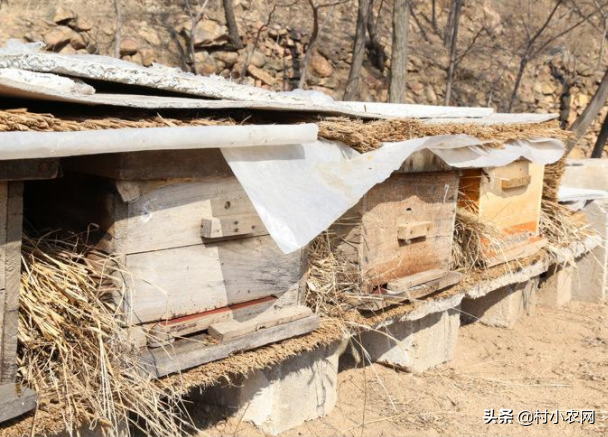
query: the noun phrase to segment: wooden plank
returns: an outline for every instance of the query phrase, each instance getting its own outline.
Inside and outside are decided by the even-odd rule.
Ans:
[[[270,296],[280,296],[285,293],[291,293],[294,301],[299,292],[300,281],[305,272],[300,252],[284,255],[269,236],[256,237],[126,255],[126,266],[132,278],[129,284],[131,291],[130,321],[135,324],[171,319]]]
[[[5,289],[5,275],[6,253],[6,249],[5,245],[7,241],[7,221],[8,217],[7,213],[8,205],[8,182],[0,182],[0,289]]]
[[[43,159],[10,160],[2,161],[0,168],[0,181],[18,181],[29,180],[52,179],[58,176],[59,168],[59,159],[55,158],[47,158]]]
[[[225,358],[236,352],[251,350],[267,344],[302,335],[315,330],[319,324],[318,316],[313,315],[306,318],[261,330],[250,335],[233,339],[216,345],[202,346],[201,343],[206,341],[207,335],[196,336],[175,342],[171,347],[150,349],[143,352],[141,358],[142,368],[154,377],[161,377],[173,373],[185,370],[205,363]]]
[[[460,281],[463,276],[460,272],[446,272],[443,276],[431,280],[427,282],[404,289],[402,285],[393,283],[389,283],[387,293],[377,294],[373,294],[373,299],[355,301],[356,298],[351,299],[351,303],[355,303],[355,307],[362,311],[378,311],[408,301],[416,300],[424,298],[440,290],[447,288],[456,284]]]
[[[437,279],[443,277],[449,273],[445,270],[439,269],[432,269],[426,271],[407,276],[408,277],[399,278],[393,281],[389,282],[387,286],[388,290],[401,292],[401,291],[410,289],[411,288]]]
[[[95,175],[122,180],[149,180],[173,178],[203,178],[209,180],[225,177],[232,177],[233,173],[223,157],[219,149],[200,149],[192,150],[152,151],[107,154],[67,158],[62,161],[62,165],[65,170]]]
[[[128,220],[123,251],[129,254],[200,244],[202,242],[201,231],[202,219],[212,217],[211,200],[219,197],[228,198],[234,198],[244,195],[244,191],[235,176],[207,181],[197,180],[173,180],[170,184],[159,186],[157,181],[138,182],[141,195],[132,202],[128,203]]]
[[[255,214],[256,210],[247,195],[242,195],[238,196],[214,198],[210,200],[211,208],[211,212],[214,217],[230,216],[240,214]]]
[[[218,217],[203,218],[201,228],[201,236],[205,239],[213,239],[240,236],[268,235],[268,233],[260,217],[256,214],[238,214],[238,215]]]
[[[17,368],[17,346],[19,303],[21,255],[23,196],[23,182],[8,182],[8,194],[6,210],[0,213],[7,215],[0,240],[4,240],[2,247],[4,254],[4,297],[0,309],[3,313],[3,323],[0,350],[0,383],[7,382],[13,382],[16,376]]]
[[[187,316],[170,320],[162,321],[153,325],[149,329],[149,336],[147,336],[147,343],[149,347],[157,347],[172,343],[177,338],[187,335],[205,330],[213,324],[230,320],[245,321],[270,309],[276,304],[277,298],[270,296],[256,300],[232,305],[226,307]]]
[[[37,401],[37,394],[28,388],[18,386],[13,383],[7,383],[5,384],[0,384],[0,423],[17,417],[35,408]]]
[[[310,308],[303,306],[291,307],[264,313],[246,321],[239,321],[233,320],[224,322],[216,323],[210,326],[208,330],[209,334],[221,341],[225,341],[245,336],[263,329],[302,319],[313,314]]]
[[[503,190],[507,190],[511,189],[518,188],[530,185],[532,179],[530,175],[525,176],[517,177],[509,179],[503,179],[501,184]]]
[[[397,235],[398,239],[408,244],[414,239],[423,238],[429,233],[432,223],[428,221],[422,221],[418,222],[408,222],[402,223],[397,225]]]
[[[509,247],[502,251],[498,252],[493,256],[488,257],[486,263],[487,267],[491,267],[510,261],[522,258],[536,254],[541,249],[547,245],[548,241],[544,238],[540,238],[535,241],[513,247]]]

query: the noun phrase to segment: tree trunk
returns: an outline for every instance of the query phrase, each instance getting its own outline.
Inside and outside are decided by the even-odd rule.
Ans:
[[[367,15],[370,10],[370,0],[359,0],[358,5],[358,12],[354,45],[353,52],[353,57],[344,95],[343,100],[347,101],[355,99],[358,93],[361,69],[365,53],[365,40]]]
[[[389,101],[392,103],[403,103],[405,99],[407,69],[408,47],[409,19],[409,8],[410,10],[409,0],[395,0],[393,12],[393,31],[390,78],[389,93]]]
[[[583,112],[572,125],[570,129],[575,135],[575,139],[568,142],[567,151],[568,153],[574,147],[577,142],[586,132],[591,124],[605,104],[608,97],[608,71],[607,69],[596,92],[591,100]]]
[[[377,33],[377,22],[374,18],[373,7],[373,0],[369,1],[369,10],[367,16],[367,30],[370,40],[370,56],[372,64],[381,72],[383,72],[385,67],[386,55],[384,48],[380,42]]]
[[[511,112],[516,100],[518,95],[518,91],[528,62],[527,54],[521,58],[519,68],[514,85],[512,93],[507,110],[507,112]]]
[[[116,16],[116,25],[114,43],[114,57],[121,59],[120,58],[120,50],[122,30],[122,8],[120,0],[114,0],[114,4]]]
[[[223,0],[223,6],[227,25],[231,44],[235,49],[239,49],[243,48],[243,44],[240,36],[238,26],[235,15],[232,0]]]
[[[591,155],[591,158],[602,158],[604,147],[608,138],[608,113],[604,119],[604,120],[599,134]]]
[[[443,41],[445,46],[447,47],[451,45],[451,38],[453,31],[454,19],[454,15],[456,4],[455,5],[456,0],[450,0],[449,12],[447,17],[446,26],[444,30]]]
[[[318,7],[314,5],[314,1],[309,0],[309,4],[313,11],[313,28],[309,42],[308,46],[307,46],[305,55],[300,68],[300,76],[298,84],[298,88],[303,89],[306,83],[306,77],[308,65],[312,56],[315,43],[318,36],[319,30],[319,20]]]
[[[454,21],[453,27],[453,31],[450,40],[451,40],[450,59],[449,63],[447,79],[445,96],[444,103],[447,107],[450,104],[452,88],[453,83],[455,66],[456,62],[456,58],[458,35],[459,22],[461,9],[463,0],[455,0]]]

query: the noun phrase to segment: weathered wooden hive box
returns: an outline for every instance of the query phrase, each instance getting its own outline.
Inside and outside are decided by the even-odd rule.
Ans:
[[[491,245],[488,241],[488,265],[494,265],[536,253],[547,242],[539,234],[539,224],[543,186],[544,166],[524,160],[519,160],[502,167],[465,170],[461,179],[460,188],[459,206],[475,213],[485,223],[491,224],[498,230],[497,241]]]
[[[346,279],[360,280],[360,309],[378,309],[404,299],[418,298],[457,282],[460,275],[450,271],[450,264],[458,189],[459,173],[454,171],[445,172],[393,173],[390,178],[374,187],[352,208],[339,219],[329,230],[332,250],[342,266]],[[366,295],[374,295],[373,299],[366,299]]]
[[[39,185],[39,195],[55,205],[54,211],[64,227],[83,230],[91,223],[98,225],[102,235],[96,246],[110,253],[119,254],[126,271],[122,276],[127,291],[122,302],[131,340],[138,347],[159,348],[143,354],[153,354],[154,372],[160,375],[224,357],[233,352],[308,332],[316,328],[317,318],[302,304],[306,265],[304,250],[284,255],[269,235],[243,189],[217,149],[192,151],[146,152],[75,158],[65,162],[66,176],[54,184]],[[192,357],[187,359],[180,356],[180,348],[187,348]],[[251,342],[242,341],[252,335],[257,337]],[[191,337],[202,332],[205,338]],[[158,347],[173,343],[170,348]]]

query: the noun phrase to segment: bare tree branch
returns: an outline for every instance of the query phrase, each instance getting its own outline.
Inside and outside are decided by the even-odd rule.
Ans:
[[[205,1],[199,11],[195,14],[190,4],[190,0],[185,0],[186,8],[188,13],[191,20],[191,25],[189,35],[189,50],[191,67],[193,74],[198,74],[195,57],[195,33],[196,27],[203,17],[206,8],[209,0],[205,0]]]
[[[313,30],[310,37],[305,56],[300,68],[300,78],[298,84],[298,88],[304,88],[306,81],[307,68],[313,53],[314,48],[320,31],[327,22],[327,18],[320,27],[319,22],[319,11],[323,8],[332,8],[338,5],[349,2],[351,0],[341,0],[334,2],[322,4],[315,4],[314,0],[307,0],[312,9],[313,13]]]

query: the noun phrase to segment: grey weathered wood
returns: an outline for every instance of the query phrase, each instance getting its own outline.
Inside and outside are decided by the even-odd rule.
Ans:
[[[2,334],[0,348],[0,382],[13,382],[17,372],[17,341],[20,279],[23,197],[23,182],[8,182],[6,192],[6,206],[0,213],[4,217],[0,222],[0,250],[3,254],[3,275],[4,291],[0,309],[3,314],[2,319]]]
[[[286,293],[292,296],[291,300],[296,300],[303,274],[302,255],[298,252],[283,254],[269,235],[175,248],[127,255],[126,266],[132,278],[133,291],[129,310],[135,324],[174,318],[261,298],[271,295],[280,296]]]
[[[369,299],[361,299],[353,296],[350,300],[352,306],[362,311],[379,311],[405,301],[410,301],[422,299],[438,291],[452,286],[456,284],[462,279],[463,275],[458,272],[445,272],[442,276],[430,280],[426,282],[411,286],[397,282],[388,284],[388,293],[384,294],[375,294]]]
[[[44,159],[10,160],[0,162],[0,181],[10,181],[48,179],[56,178],[59,170],[59,159],[53,158],[47,158]]]
[[[296,306],[263,313],[255,317],[245,321],[239,321],[233,320],[216,323],[210,326],[208,330],[209,334],[221,341],[225,341],[244,336],[268,328],[301,319],[312,315],[312,310],[304,306]]]
[[[508,247],[501,251],[497,251],[496,255],[489,257],[486,261],[486,266],[491,267],[510,261],[517,259],[522,258],[536,254],[537,252],[548,244],[547,239],[543,238],[536,241],[515,246],[516,247]]]
[[[193,150],[155,151],[121,153],[67,158],[61,162],[65,170],[90,174],[122,180],[150,180],[170,178],[195,178],[213,179],[234,175],[229,167],[219,149],[201,149]]]
[[[135,329],[143,329],[144,340],[137,345],[142,346],[147,343],[149,347],[159,347],[171,343],[176,339],[193,333],[197,333],[207,329],[213,324],[231,320],[242,321],[246,321],[266,311],[274,311],[273,309],[277,303],[277,299],[272,296],[260,299],[254,301],[237,304],[227,307],[188,316],[181,318],[163,321],[149,325],[140,325]],[[146,330],[149,330],[149,336],[145,335]]]
[[[231,216],[203,218],[201,226],[201,236],[205,239],[213,239],[240,236],[245,236],[264,235],[268,233],[260,217],[256,214],[240,214]]]
[[[158,377],[181,371],[209,362],[225,358],[236,352],[254,349],[264,345],[305,334],[314,330],[318,327],[319,321],[318,316],[314,315],[305,318],[262,330],[249,335],[231,340],[215,345],[205,346],[204,343],[207,337],[203,335],[177,341],[170,347],[152,349],[144,351],[141,358],[142,368],[153,376]]]
[[[13,383],[8,383],[4,384],[0,384],[0,423],[17,417],[35,408],[37,400],[37,395],[30,389],[20,387]]]

